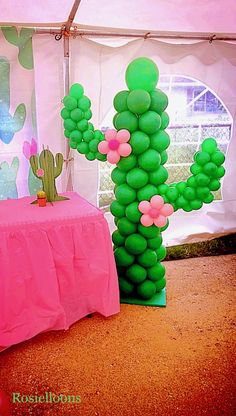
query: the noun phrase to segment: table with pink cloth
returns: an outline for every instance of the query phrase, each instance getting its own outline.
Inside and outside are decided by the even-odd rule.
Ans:
[[[101,211],[93,206],[77,194],[72,192],[66,194],[70,199],[65,201],[48,204],[45,208],[30,204],[34,198],[29,197],[13,200],[0,201],[0,350],[30,338],[41,332],[51,330],[68,329],[71,324],[91,313],[97,312],[107,317],[120,311],[118,281],[108,225]]]

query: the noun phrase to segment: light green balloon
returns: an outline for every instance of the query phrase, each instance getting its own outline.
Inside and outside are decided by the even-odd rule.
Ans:
[[[112,171],[111,176],[112,180],[116,185],[120,185],[126,182],[126,173],[127,172],[123,171],[117,167]]]
[[[87,154],[89,152],[89,148],[88,143],[82,142],[78,144],[77,149],[79,153],[83,154]]]
[[[86,111],[90,109],[91,103],[90,99],[88,97],[84,96],[78,100],[78,106],[82,111]]]
[[[150,183],[156,186],[158,186],[165,183],[168,178],[168,173],[167,169],[162,166],[160,166],[154,171],[149,173],[149,177]]]
[[[146,150],[149,148],[150,142],[148,135],[141,131],[136,131],[131,134],[131,139],[130,137],[129,144],[131,145],[133,153],[136,154],[141,154]]]
[[[151,197],[157,194],[157,189],[154,185],[150,184],[148,184],[142,188],[138,190],[137,195],[138,201],[149,200],[151,199]]]
[[[118,130],[125,129],[126,129],[131,133],[137,130],[138,128],[138,120],[137,116],[129,111],[124,111],[120,113],[119,112],[114,121],[115,128]]]
[[[144,90],[136,89],[129,93],[127,100],[127,105],[129,110],[133,113],[138,114],[142,114],[148,110],[150,106],[151,102],[151,99],[149,93]]]
[[[64,108],[60,111],[62,112],[60,113],[62,118],[65,120],[65,119],[69,119],[70,117],[70,111],[68,109]]]
[[[77,108],[73,110],[72,110],[70,115],[72,120],[76,122],[78,122],[83,119],[84,115],[82,111],[78,108]]]
[[[154,90],[158,80],[159,74],[158,68],[155,63],[151,60],[147,58],[142,58],[142,57],[134,60],[128,65],[125,76],[127,86],[131,90],[139,89],[143,89],[148,92]]]
[[[122,159],[118,162],[117,167],[124,172],[127,172],[133,168],[137,165],[137,157],[135,155],[131,154],[131,155],[127,157],[121,158]]]
[[[167,149],[169,147],[170,143],[170,138],[168,134],[164,131],[161,130],[150,136],[150,147],[160,153]]]
[[[77,131],[79,130],[75,130],[71,132],[70,137],[71,140],[77,143],[77,146],[82,140],[82,136],[81,132]]]
[[[166,94],[162,91],[160,89],[156,89],[150,93],[151,99],[150,111],[151,110],[156,112],[159,114],[163,113],[166,108],[167,108],[168,104],[168,98]]]
[[[74,98],[78,100],[80,98],[81,98],[84,92],[83,86],[77,83],[76,83],[72,85],[69,92],[69,95]]]
[[[127,219],[134,223],[139,223],[140,221],[141,215],[142,215],[138,208],[139,202],[133,202],[127,206],[125,212]]]
[[[137,189],[141,188],[147,184],[149,179],[147,172],[139,168],[134,168],[128,172],[127,175],[127,182],[129,186],[135,189]]]
[[[122,185],[118,185],[115,191],[115,195],[118,202],[123,205],[127,205],[134,201],[136,197],[136,192],[131,187],[126,184],[120,184]]]
[[[140,116],[139,121],[139,129],[145,133],[151,135],[158,131],[160,129],[161,125],[161,117],[156,112],[152,111],[148,111],[146,112]]]
[[[161,128],[160,126],[161,130],[162,130],[166,129],[168,126],[170,121],[169,116],[166,112],[162,112],[164,113],[161,113]]]
[[[119,94],[118,92],[114,98],[113,103],[115,110],[119,113],[120,113],[124,111],[128,110],[127,101],[127,99],[129,95],[129,91],[120,91]]]
[[[142,154],[138,157],[138,163],[141,168],[148,172],[154,171],[155,170],[159,168],[160,163],[161,159],[159,153],[152,149],[148,149]]]
[[[73,97],[69,96],[65,96],[63,99],[63,101],[64,105],[67,110],[71,111],[76,108],[77,108],[77,100]]]
[[[63,125],[64,125],[64,129],[66,129],[66,130],[71,132],[71,131],[75,130],[77,126],[76,127],[76,123],[70,119],[65,119]]]
[[[213,154],[217,149],[217,144],[216,140],[212,138],[207,138],[209,139],[205,139],[202,144],[202,150],[210,154]]]

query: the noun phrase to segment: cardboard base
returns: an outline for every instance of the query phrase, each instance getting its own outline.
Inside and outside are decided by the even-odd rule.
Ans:
[[[141,305],[148,306],[161,307],[165,307],[166,305],[166,290],[165,288],[160,292],[155,294],[152,299],[146,300],[140,299],[128,296],[121,295],[123,296],[120,299],[120,303],[127,304]]]

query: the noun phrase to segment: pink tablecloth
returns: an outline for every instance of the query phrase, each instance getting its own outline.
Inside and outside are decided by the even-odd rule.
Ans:
[[[60,202],[41,208],[36,205],[31,205],[32,197],[27,197],[16,200],[0,201],[0,350],[9,346],[28,339],[43,331],[51,330],[66,329],[74,322],[91,313],[98,312],[106,317],[119,312],[119,296],[117,275],[108,227],[101,211],[91,205],[77,194],[73,193],[67,193],[71,200]]]

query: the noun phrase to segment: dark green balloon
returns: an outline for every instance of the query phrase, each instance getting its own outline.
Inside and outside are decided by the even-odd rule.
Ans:
[[[159,168],[153,172],[150,173],[149,176],[150,183],[156,186],[163,184],[165,183],[168,178],[168,173],[167,169],[162,166],[159,166]]]
[[[126,272],[126,275],[132,283],[138,284],[142,282],[146,279],[147,274],[146,269],[141,266],[137,264],[134,264],[128,268]]]
[[[159,74],[158,68],[155,63],[151,60],[145,57],[141,57],[134,60],[128,65],[125,75],[126,83],[129,89],[132,90],[139,89],[143,89],[148,92],[154,90],[158,80]]]
[[[161,234],[157,236],[158,237],[148,239],[147,243],[148,247],[149,248],[155,250],[159,248],[161,246],[162,242],[162,238]]]
[[[156,291],[156,286],[153,282],[149,280],[145,280],[144,282],[140,284],[137,288],[137,292],[141,298],[146,299],[150,299],[155,295]]]
[[[111,202],[110,208],[110,212],[111,212],[113,216],[120,218],[124,217],[125,215],[125,206],[119,203],[119,202],[115,200]]]
[[[198,175],[196,174],[202,173],[202,167],[199,165],[195,163],[196,164],[191,165],[190,170],[193,175]]]
[[[89,147],[90,151],[95,152],[93,153],[97,153],[98,149],[98,147],[99,141],[95,139],[92,139],[89,143]]]
[[[165,288],[166,284],[166,280],[163,276],[163,278],[155,282],[156,290],[158,292],[159,292]]]
[[[225,168],[222,166],[220,166],[217,170],[214,176],[214,178],[220,178],[224,176],[225,174]]]
[[[174,186],[172,187],[168,187],[167,192],[166,190],[166,195],[169,201],[169,202],[173,203],[172,202],[176,201],[177,197],[178,199],[179,194],[178,189]]]
[[[160,154],[161,158],[161,163],[160,161],[161,165],[163,165],[167,162],[168,158],[168,155],[166,151],[164,151]]]
[[[71,132],[70,135],[70,139],[75,142],[77,143],[77,146],[82,140],[82,136],[81,132],[77,131],[79,130],[75,130]]]
[[[83,154],[87,154],[89,152],[89,148],[88,143],[82,142],[78,144],[77,149],[79,153]]]
[[[75,122],[70,119],[66,119],[63,124],[65,129],[68,131],[70,131],[70,132],[76,129],[76,127],[77,127]]]
[[[147,184],[142,188],[137,191],[137,195],[138,201],[149,200],[151,199],[151,197],[157,194],[157,189],[154,185],[150,184]]]
[[[163,112],[161,115],[161,128],[160,126],[161,130],[162,130],[166,129],[168,126],[170,121],[169,116],[166,112]]]
[[[141,188],[147,184],[149,179],[147,172],[139,168],[134,168],[128,172],[127,175],[126,179],[129,186],[135,189],[137,189]]]
[[[88,121],[84,119],[82,120],[77,123],[77,127],[80,131],[84,132],[84,131],[88,130]]]
[[[113,103],[115,110],[119,113],[120,113],[124,111],[128,110],[127,101],[127,99],[129,95],[129,91],[120,91],[119,94],[118,92],[114,98]]]
[[[114,254],[116,261],[116,263],[119,267],[120,266],[126,267],[131,265],[134,261],[134,256],[128,253],[124,247],[119,247],[115,249]]]
[[[208,186],[210,191],[218,191],[216,190],[220,189],[220,184],[219,180],[215,179],[212,179],[209,184]]]
[[[177,188],[180,194],[182,194],[187,185],[185,184],[187,183],[182,181],[176,184],[176,188]]]
[[[214,175],[215,175],[217,171],[217,166],[212,162],[208,162],[210,163],[206,163],[203,168],[203,171],[207,176],[214,177]]]
[[[161,279],[165,276],[165,268],[161,263],[157,263],[157,264],[153,266],[147,270],[147,275],[150,280],[157,281]]]
[[[77,142],[76,142],[71,139],[69,141],[69,145],[72,149],[76,149],[77,147]]]
[[[196,177],[192,176],[188,178],[187,181],[187,185],[193,188],[195,188],[199,185],[197,185]],[[199,175],[201,175],[200,173]]]
[[[125,211],[127,219],[134,223],[139,223],[140,221],[141,215],[142,215],[138,208],[139,202],[133,202],[126,207],[126,211]]]
[[[148,136],[144,133],[140,131],[135,131],[135,132],[131,134],[131,139],[130,137],[129,143],[131,146],[134,154],[140,154],[147,150],[150,144],[150,140]]]
[[[115,191],[115,195],[117,199],[118,202],[123,205],[127,205],[134,201],[136,198],[136,192],[131,187],[126,184],[120,184],[122,185],[118,185]]]
[[[165,110],[168,105],[168,98],[166,94],[162,91],[159,89],[155,89],[157,90],[150,92],[151,100],[150,110],[152,110],[160,114]]]
[[[95,153],[94,153],[90,151],[91,152],[89,152],[84,156],[88,159],[87,160],[91,161],[95,160],[96,156]]]
[[[166,184],[162,184],[158,186],[158,192],[164,199],[164,197],[166,194],[169,188],[170,187]]]
[[[151,135],[155,133],[160,129],[161,125],[161,117],[156,112],[152,111],[148,111],[146,112],[140,116],[139,121],[139,129],[145,133]]]
[[[198,187],[206,186],[210,183],[210,179],[207,175],[203,173],[200,173],[196,175],[195,180]]]
[[[214,199],[214,198],[213,194],[209,193],[206,197],[203,198],[203,202],[206,203],[211,203]]]
[[[121,235],[122,234],[118,231],[120,230],[115,230],[112,235],[112,240],[115,246],[123,246],[125,242],[125,237]]]
[[[138,230],[144,237],[149,238],[155,238],[159,235],[159,231],[157,227],[154,225],[153,225],[149,227],[145,227],[141,224],[138,225]]]
[[[133,113],[138,114],[142,114],[148,110],[150,106],[151,102],[151,99],[149,93],[144,90],[139,89],[135,89],[129,93],[127,100],[127,105],[129,110]]]
[[[150,147],[160,153],[167,149],[170,144],[170,138],[168,134],[164,131],[161,130],[150,136]]]
[[[115,119],[114,122],[115,127],[117,130],[126,129],[131,133],[137,130],[138,128],[138,120],[137,116],[129,111],[122,111],[124,112],[119,113]]]
[[[192,201],[190,201],[190,205],[192,210],[197,210],[201,208],[203,204],[202,204],[201,200],[197,199],[196,199]]]
[[[123,236],[128,236],[126,235],[134,234],[135,233],[137,229],[137,225],[130,221],[125,217],[123,218],[122,218],[117,221],[117,225],[118,229]]]
[[[191,201],[195,199],[196,198],[196,194],[194,188],[192,188],[187,186],[184,191],[183,194],[184,198],[185,198],[189,201]]]
[[[143,253],[138,256],[138,262],[141,266],[146,267],[151,267],[156,264],[157,260],[157,255],[155,251],[148,248]]]
[[[83,132],[83,139],[84,141],[89,143],[90,142],[94,140],[94,143],[97,143],[98,145],[99,141],[99,140],[94,138],[94,132],[91,130],[87,130]],[[97,152],[97,147],[96,150]]]
[[[67,130],[64,130],[64,135],[66,138],[70,138],[70,136],[71,132]]]
[[[134,155],[132,154],[127,157],[121,158],[122,159],[118,162],[117,167],[124,172],[127,172],[133,168],[137,165],[137,157]]]
[[[223,164],[225,160],[225,156],[224,155],[221,151],[218,150],[216,151],[215,152],[211,154],[211,161],[218,166],[222,165]]]
[[[203,201],[209,194],[209,188],[207,187],[200,187],[196,189],[196,192],[199,199]]]
[[[121,277],[119,277],[119,287],[121,292],[126,294],[129,295],[133,292],[134,286],[135,285],[133,285],[129,282],[123,278]]]
[[[156,251],[157,259],[158,261],[162,261],[166,256],[166,247],[162,245],[162,246],[159,247]]]
[[[114,183],[118,185],[122,184],[126,182],[126,172],[123,171],[117,167],[112,171],[111,176],[111,178]]]
[[[141,168],[148,172],[154,171],[155,170],[159,168],[160,162],[160,157],[159,153],[152,149],[148,149],[142,154],[138,157],[138,163]]]
[[[125,246],[127,251],[132,254],[137,255],[142,253],[146,250],[147,246],[147,244],[146,240],[142,235],[138,234],[132,234],[128,236],[125,242]]]
[[[209,162],[211,158],[210,157],[209,153],[204,151],[202,152],[198,152],[194,155],[194,159],[197,164],[201,166],[202,166]]]

